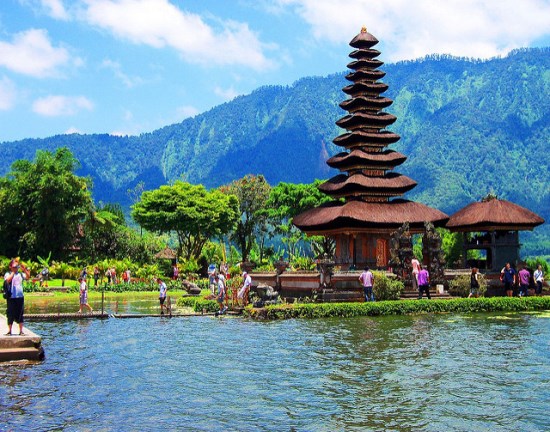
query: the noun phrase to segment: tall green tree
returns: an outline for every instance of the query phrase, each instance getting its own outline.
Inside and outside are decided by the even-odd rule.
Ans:
[[[324,181],[316,180],[312,183],[306,184],[298,184],[282,182],[271,189],[270,195],[266,204],[268,217],[270,222],[275,228],[275,233],[281,235],[283,243],[285,243],[291,256],[295,255],[297,245],[300,241],[305,239],[305,235],[292,224],[292,219],[299,214],[305,211],[319,206],[332,200],[332,198],[319,190],[318,187]],[[316,238],[319,248],[323,243],[322,239]]]
[[[165,185],[155,190],[143,192],[140,200],[132,206],[132,216],[139,225],[152,232],[167,233],[173,232],[177,235],[179,246],[178,254],[183,255],[185,259],[198,259],[205,244],[210,238],[217,238],[230,232],[233,228],[239,215],[238,202],[236,195],[227,195],[218,190],[207,191],[202,185],[193,185],[177,180],[173,185]]]
[[[86,246],[86,251],[93,263],[98,256],[103,258],[110,257],[114,257],[114,253],[117,248],[117,227],[124,225],[124,216],[121,210],[119,215],[115,207],[111,206],[96,207],[92,205],[88,210],[86,218],[83,224],[84,232],[84,237],[82,244]]]
[[[33,257],[38,255],[47,256],[51,250],[52,259],[65,258],[69,248],[75,244],[79,224],[83,221],[92,204],[90,189],[91,179],[76,176],[74,172],[79,163],[67,148],[60,148],[54,153],[47,151],[36,151],[35,161],[19,160],[13,163],[10,173],[0,179],[0,245],[1,253],[9,256],[22,255]]]
[[[250,252],[257,236],[263,236],[266,234],[267,226],[266,204],[270,194],[271,187],[262,175],[247,175],[242,178],[220,188],[225,194],[234,195],[238,198],[239,206],[239,219],[234,234],[235,240],[241,251],[243,261],[248,261]]]

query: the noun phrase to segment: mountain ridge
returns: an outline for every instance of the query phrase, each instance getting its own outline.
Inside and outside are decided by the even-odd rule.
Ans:
[[[517,49],[507,56],[482,61],[445,56],[433,56],[381,66],[386,75],[382,81],[390,86],[384,95],[395,101],[386,111],[397,116],[397,121],[388,129],[401,135],[401,140],[389,147],[405,154],[409,159],[395,170],[418,181],[418,186],[404,197],[419,201],[450,214],[472,201],[478,200],[490,192],[535,211],[547,220],[550,216],[550,189],[544,175],[549,169],[550,112],[550,48]],[[346,71],[322,77],[305,77],[288,86],[264,86],[191,118],[138,136],[121,137],[103,134],[81,135],[62,135],[41,139],[31,139],[0,143],[4,162],[3,175],[15,159],[32,159],[37,149],[53,150],[60,146],[68,146],[82,165],[79,174],[90,175],[94,182],[95,200],[131,203],[126,192],[143,179],[147,190],[178,179],[213,187],[227,183],[246,174],[263,174],[271,185],[280,182],[311,182],[316,178],[327,179],[336,174],[324,161],[342,150],[331,142],[342,131],[334,122],[347,113],[337,105],[348,97],[341,90],[349,83],[345,78]]]

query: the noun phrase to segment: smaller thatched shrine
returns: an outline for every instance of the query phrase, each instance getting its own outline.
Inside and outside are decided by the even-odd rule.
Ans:
[[[484,251],[486,258],[482,263],[475,263],[479,267],[491,271],[499,271],[508,262],[514,264],[518,262],[520,245],[519,238],[519,231],[526,230],[532,230],[537,226],[545,223],[544,219],[527,209],[511,202],[490,197],[479,202],[472,203],[452,215],[446,225],[451,232],[463,232],[463,266],[468,267],[468,251],[473,250]],[[468,236],[469,232],[474,234]]]
[[[177,258],[176,254],[170,247],[166,246],[165,248],[153,256],[157,259],[161,259],[174,260]]]

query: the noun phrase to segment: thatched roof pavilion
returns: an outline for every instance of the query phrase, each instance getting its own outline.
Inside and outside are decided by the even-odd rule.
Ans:
[[[172,249],[167,246],[165,248],[153,256],[157,259],[168,259],[173,260],[177,258],[176,254]]]
[[[537,226],[545,223],[544,219],[527,209],[511,202],[491,197],[480,202],[473,202],[452,215],[446,225],[449,230],[464,233],[463,244],[463,266],[468,266],[468,250],[481,250],[486,252],[485,268],[497,272],[507,261],[514,265],[519,259],[519,251],[520,247],[519,236],[519,231],[526,230],[532,230]],[[467,237],[467,233],[478,233],[471,238]]]
[[[393,115],[382,111],[394,102],[390,99],[380,95],[389,88],[386,84],[377,81],[385,76],[384,72],[376,69],[384,64],[377,58],[381,52],[371,48],[379,41],[364,28],[349,44],[356,49],[348,55],[354,60],[347,65],[352,70],[345,78],[353,83],[342,89],[351,97],[341,103],[340,107],[349,113],[335,123],[347,132],[335,138],[332,143],[343,148],[342,152],[328,159],[327,164],[341,172],[318,187],[321,191],[332,197],[334,201],[296,216],[293,220],[294,225],[309,235],[331,236],[336,242],[336,264],[343,268],[369,266],[384,267],[388,266],[390,234],[407,222],[411,233],[424,232],[424,222],[430,222],[437,226],[443,226],[448,219],[447,215],[436,209],[400,198],[418,184],[406,176],[392,170],[406,161],[406,155],[385,148],[401,139],[399,135],[386,130],[397,118]]]
[[[497,199],[496,198],[472,203],[463,208],[452,215],[446,225],[451,231],[466,231],[470,232],[477,231],[506,230],[531,230],[535,227],[544,223],[544,219],[527,209],[509,201]]]

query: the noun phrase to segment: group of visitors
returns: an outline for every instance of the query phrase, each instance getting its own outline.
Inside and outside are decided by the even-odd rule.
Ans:
[[[540,263],[532,276],[526,266],[522,266],[518,273],[508,261],[501,271],[500,280],[503,284],[507,296],[512,298],[514,289],[517,285],[519,287],[518,294],[519,297],[528,296],[528,291],[532,285],[534,287],[535,295],[541,295],[544,281],[544,275]]]
[[[222,315],[226,313],[229,308],[229,290],[227,284],[227,280],[229,276],[227,264],[221,263],[219,271],[212,265],[209,270],[209,277],[210,277],[212,293],[219,305],[219,309],[216,315]],[[242,274],[243,282],[242,286],[233,297],[234,306],[247,306],[249,302],[249,293],[252,285],[252,281],[251,277],[245,269]]]
[[[416,258],[411,259],[412,273],[412,278],[413,288],[418,291],[418,299],[422,299],[424,291],[428,299],[431,299],[429,288],[430,280],[429,272],[424,268]],[[374,276],[368,265],[359,276],[359,280],[363,287],[364,295],[366,303],[370,301],[374,302],[375,298],[373,290],[374,286]]]

